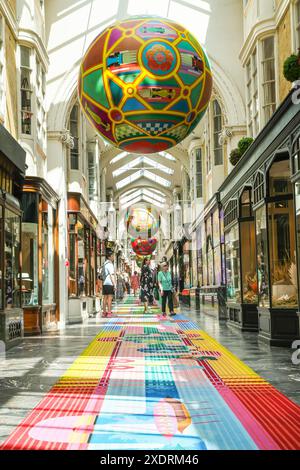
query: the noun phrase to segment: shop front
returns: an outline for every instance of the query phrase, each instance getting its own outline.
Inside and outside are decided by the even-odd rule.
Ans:
[[[221,321],[225,316],[225,294],[224,251],[224,241],[223,218],[223,212],[219,203],[219,197],[218,192],[205,207],[203,217],[197,228],[199,253],[198,251],[200,302],[201,308],[207,313],[217,317]]]
[[[23,311],[21,307],[21,211],[20,203],[22,187],[25,170],[25,152],[1,124],[0,127],[0,339],[4,344],[6,349],[16,345],[22,340],[24,332]]]
[[[274,114],[272,118],[222,185],[220,189],[220,199],[225,212],[226,269],[228,322],[246,330],[258,332],[258,338],[271,345],[290,346],[294,340],[299,339],[299,212],[299,189],[300,177],[298,160],[300,155],[299,137],[300,133],[300,108],[292,102],[292,91]]]
[[[228,323],[239,328],[244,331],[258,331],[258,313],[257,309],[258,297],[258,288],[256,262],[255,222],[253,213],[252,194],[252,187],[246,187],[241,190],[241,194],[228,202],[224,211],[225,245],[226,274]]]
[[[96,218],[80,193],[68,193],[68,279],[69,301],[69,308],[68,323],[75,323],[82,322],[100,311],[100,294],[97,279],[97,273],[100,267],[98,265],[101,260],[101,244],[96,233],[98,223]]]
[[[58,196],[51,187],[44,179],[36,177],[26,177],[24,182],[21,207],[22,207],[22,272],[21,293],[24,316],[24,335],[31,335],[40,334],[46,331],[58,329],[59,315],[59,280],[58,257]]]

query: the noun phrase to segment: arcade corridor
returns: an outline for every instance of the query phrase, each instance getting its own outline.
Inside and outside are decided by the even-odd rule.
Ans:
[[[39,453],[27,450],[95,450],[99,452],[75,452],[86,468],[89,460],[104,455],[163,455],[197,456],[196,461],[181,460],[180,464],[200,465],[219,454],[199,450],[300,450],[300,0],[49,0],[0,0],[0,452],[0,461],[25,455],[40,465]],[[41,460],[70,459],[73,452],[43,452]],[[285,469],[288,453],[283,451]]]
[[[2,449],[165,449],[189,450],[214,449],[295,449],[300,447],[298,435],[294,431],[300,418],[299,371],[290,361],[289,351],[281,348],[270,348],[257,344],[249,334],[243,334],[220,325],[211,317],[184,307],[175,317],[162,318],[159,308],[152,308],[151,313],[145,316],[137,300],[130,296],[116,305],[109,319],[94,318],[85,326],[69,326],[63,334],[27,338],[21,346],[8,353],[6,364],[1,370],[1,432]],[[266,382],[267,379],[288,397]]]

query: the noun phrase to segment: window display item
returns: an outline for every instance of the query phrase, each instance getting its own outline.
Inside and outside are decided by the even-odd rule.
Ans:
[[[90,45],[81,63],[78,84],[79,101],[88,120],[107,141],[117,147],[131,153],[149,154],[163,151],[178,144],[193,131],[204,115],[210,100],[212,89],[212,74],[208,59],[202,47],[186,28],[168,19],[144,16],[118,21],[99,34]]]

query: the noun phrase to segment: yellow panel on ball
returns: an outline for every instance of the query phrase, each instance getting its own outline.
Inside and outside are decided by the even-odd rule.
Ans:
[[[194,129],[204,115],[210,100],[212,89],[212,74],[206,54],[200,44],[185,28],[170,20],[152,17],[136,17],[117,22],[98,35],[88,49],[81,63],[78,87],[79,99],[83,110],[89,121],[104,138],[116,147],[131,153],[155,153],[166,150],[178,144]]]

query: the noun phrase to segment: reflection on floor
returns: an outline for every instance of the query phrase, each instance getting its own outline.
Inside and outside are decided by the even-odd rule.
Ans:
[[[300,407],[288,399],[184,315],[164,319],[157,308],[147,315],[142,315],[142,310],[135,299],[129,297],[123,304],[119,305],[111,318],[101,320],[99,333],[42,400],[4,442],[2,449],[183,449],[300,449],[300,442],[297,430],[300,422]]]

